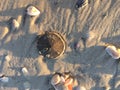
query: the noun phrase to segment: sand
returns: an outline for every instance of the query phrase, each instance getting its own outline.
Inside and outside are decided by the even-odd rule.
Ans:
[[[78,81],[75,85],[80,84],[83,88],[83,86],[88,90],[120,90],[120,65],[117,60],[114,60],[111,56],[106,53],[105,48],[106,44],[112,44],[119,48],[120,46],[120,0],[90,0],[88,5],[77,10],[75,10],[75,6],[76,0],[0,0],[0,59],[0,73],[4,74],[10,78],[9,83],[4,83],[0,82],[0,90],[24,90],[28,88],[31,90],[48,90],[51,88],[50,81],[51,76],[55,71],[60,72],[71,71],[77,79]],[[57,31],[63,35],[67,42],[67,48],[65,52],[62,56],[55,60],[51,59],[41,58],[38,53],[36,48],[36,44],[34,42],[37,35],[45,31],[53,31]],[[32,18],[28,16],[26,17],[24,12],[27,5],[32,4],[39,9],[41,13],[39,17],[34,17]],[[16,18],[20,25],[20,27],[16,30],[10,30],[8,22],[11,17]],[[79,50],[76,51],[74,48],[74,42],[80,42]],[[27,68],[29,75],[25,76],[22,72],[23,67]],[[89,32],[93,32],[92,33],[87,40],[82,40]]]

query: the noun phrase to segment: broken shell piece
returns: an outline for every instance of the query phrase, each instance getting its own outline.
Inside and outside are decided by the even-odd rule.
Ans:
[[[10,21],[10,29],[14,30],[18,29],[20,25],[16,19],[15,18],[11,18]]]
[[[16,29],[18,29],[20,25],[19,24],[17,20],[15,19],[13,19],[12,24],[13,24],[13,28]]]
[[[75,7],[77,9],[81,7],[83,7],[87,5],[88,4],[88,0],[77,0]]]
[[[106,50],[107,53],[111,56],[112,56],[113,59],[119,59],[120,57],[120,52],[118,51],[117,50],[115,46],[107,46],[105,50]]]
[[[58,84],[61,80],[60,76],[57,74],[53,76],[51,80],[51,84],[54,85]]]
[[[24,85],[24,89],[26,90],[30,90],[31,87],[29,82],[26,82],[22,85]]]
[[[29,73],[26,67],[23,67],[22,70],[23,75],[25,76],[29,76]]]
[[[27,7],[27,14],[31,16],[38,16],[40,13],[40,11],[35,7],[31,5]]]
[[[65,80],[65,86],[71,85],[73,82],[73,78],[69,78]]]
[[[0,81],[4,83],[5,83],[9,82],[9,78],[4,75],[0,75]]]

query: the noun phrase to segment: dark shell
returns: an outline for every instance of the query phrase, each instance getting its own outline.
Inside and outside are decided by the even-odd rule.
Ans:
[[[66,48],[66,43],[64,39],[59,33],[55,32],[51,31],[53,32],[44,32],[46,33],[40,36],[38,36],[37,43],[37,48],[39,52],[39,54],[41,54],[46,57],[51,58],[56,58],[64,53],[64,52]]]
[[[82,6],[87,4],[87,0],[77,0],[75,7],[77,9],[81,7],[82,7]]]

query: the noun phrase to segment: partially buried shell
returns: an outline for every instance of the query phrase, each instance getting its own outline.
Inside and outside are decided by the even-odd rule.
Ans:
[[[2,74],[0,76],[0,81],[4,83],[5,83],[9,82],[9,78]]]
[[[14,30],[18,29],[20,25],[16,19],[15,18],[11,18],[10,21],[10,29]]]
[[[59,75],[60,74],[54,74],[51,80],[51,84],[54,86],[61,83],[65,82],[65,81],[64,77]]]
[[[120,53],[116,48],[115,46],[107,46],[105,50],[106,50],[107,53],[111,56],[112,56],[113,59],[119,59],[120,57]]]
[[[75,7],[77,9],[81,7],[86,6],[88,4],[88,0],[77,0]]]
[[[38,16],[40,13],[40,11],[35,7],[31,5],[30,4],[27,8],[27,15],[34,16]]]

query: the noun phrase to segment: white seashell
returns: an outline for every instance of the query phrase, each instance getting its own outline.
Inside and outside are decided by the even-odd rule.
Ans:
[[[5,60],[9,62],[11,59],[9,55],[6,55],[5,58]]]
[[[31,86],[29,82],[25,82],[24,84],[23,82],[24,88],[26,90],[30,90]]]
[[[60,76],[56,74],[56,75],[53,76],[51,80],[51,83],[53,86],[59,83],[61,80]]]
[[[5,76],[1,77],[0,76],[0,81],[4,83],[5,83],[9,82],[9,78]]]
[[[113,59],[119,59],[120,57],[120,55],[119,50],[118,52],[115,46],[107,46],[105,50],[106,50],[107,53],[111,56],[112,56]]]
[[[27,14],[31,16],[38,16],[40,13],[40,11],[35,7],[31,5],[32,6],[28,6],[27,10]]]
[[[26,67],[23,67],[22,70],[23,75],[25,76],[29,76],[29,73]]]
[[[85,90],[87,89],[83,86],[78,85],[76,88],[76,90]]]
[[[13,27],[12,25],[13,29],[18,29],[20,25],[19,24],[17,20],[15,19],[12,20],[12,23]]]

